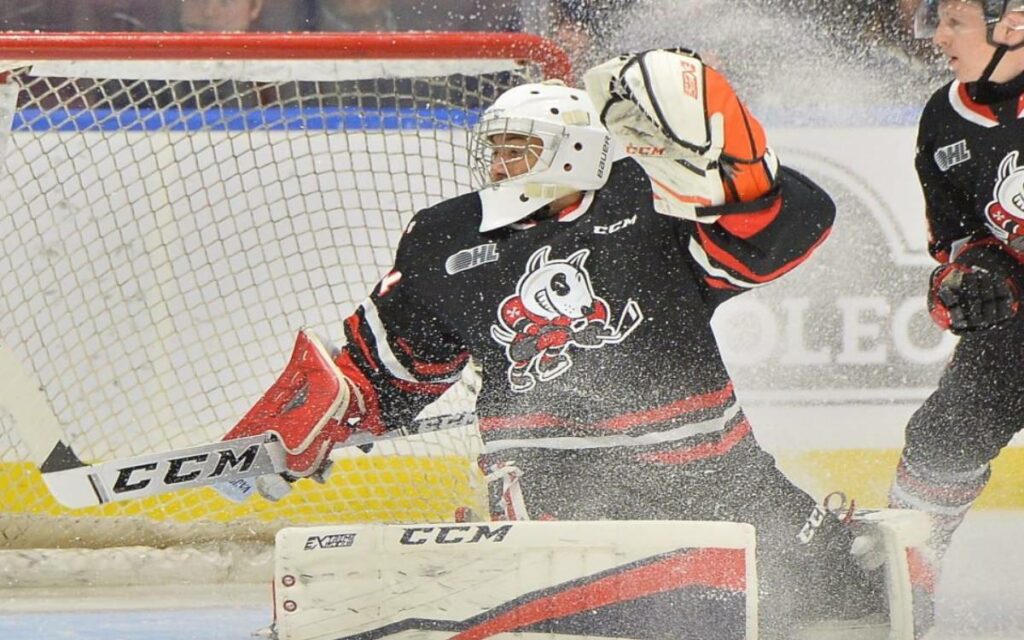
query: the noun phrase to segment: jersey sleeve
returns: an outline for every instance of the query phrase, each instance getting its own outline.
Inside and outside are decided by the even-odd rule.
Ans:
[[[979,216],[971,215],[971,197],[944,176],[935,162],[935,143],[926,124],[928,117],[922,117],[915,156],[915,165],[925,202],[925,212],[928,228],[928,251],[938,262],[945,263],[950,261],[954,245],[960,241],[969,242],[984,238],[989,235]]]
[[[360,391],[363,400],[359,426],[376,433],[407,426],[425,406],[434,401],[459,379],[469,356],[468,350],[461,339],[445,325],[440,315],[429,303],[429,299],[417,288],[416,262],[409,257],[416,252],[405,237],[399,248],[394,268],[376,285],[368,297],[344,322],[345,344],[335,359],[342,371]]]
[[[680,240],[698,268],[709,298],[719,302],[741,292],[772,282],[804,262],[829,235],[835,216],[835,205],[828,194],[808,178],[791,169],[783,167],[780,172],[777,186],[762,198],[748,202],[726,204],[705,212],[720,215],[713,224],[689,223],[682,227]]]

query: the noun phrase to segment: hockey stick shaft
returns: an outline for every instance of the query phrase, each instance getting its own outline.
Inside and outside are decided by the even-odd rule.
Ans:
[[[84,463],[66,440],[64,433],[41,388],[5,344],[0,346],[0,405],[12,415],[17,432],[29,449],[31,461],[39,467],[46,486],[57,501],[68,508],[80,508],[147,497],[184,489],[210,486],[230,500],[241,502],[256,492],[255,477],[286,472],[284,447],[265,434],[129,458],[89,464]],[[409,432],[418,433],[463,426],[473,419],[472,412],[443,415],[416,421]],[[359,447],[365,450],[376,442],[408,436],[405,430],[397,430],[382,436],[374,436],[366,432],[356,432],[345,441],[336,444],[335,449]]]
[[[254,436],[249,438],[220,442],[166,452],[57,470],[43,470],[43,478],[52,495],[64,506],[78,508],[157,495],[172,491],[221,484],[229,485],[255,477],[281,472],[284,464],[284,452],[280,445],[265,436]]]
[[[257,492],[253,479],[286,471],[284,447],[269,436],[260,435],[128,458],[91,464],[83,464],[64,443],[58,440],[48,458],[49,465],[41,465],[42,477],[50,492],[59,503],[70,508],[80,508],[153,496],[175,491],[210,486],[229,499],[240,502]],[[366,432],[358,432],[345,441],[336,445],[334,450],[358,447],[364,450],[378,442],[404,437],[405,433],[397,431],[383,436],[374,436]],[[472,414],[454,414],[430,419],[431,424],[443,420],[442,428],[455,427],[472,418]],[[65,463],[59,466],[52,463],[63,455]]]
[[[357,448],[368,454],[374,445],[386,441],[400,439],[414,435],[468,426],[476,422],[474,412],[461,412],[436,415],[429,417],[418,418],[414,421],[411,429],[397,429],[380,436],[364,431],[358,431],[349,436],[344,442],[335,443],[333,451]],[[284,496],[270,497],[274,492],[261,491],[257,486],[257,480],[260,474],[255,474],[255,478],[251,475],[234,477],[228,480],[222,479],[213,483],[212,487],[225,497],[235,502],[242,502],[259,492],[273,501]],[[317,473],[309,476],[319,482],[324,482],[325,473]],[[283,466],[277,473],[284,470]],[[329,463],[325,470],[330,468]]]
[[[39,468],[43,481],[56,500],[66,507],[77,508],[100,505],[108,502],[133,499],[191,487],[217,485],[228,498],[239,500],[247,478],[280,471],[283,466],[283,450],[264,436],[213,444],[92,465],[85,464],[65,440],[65,435],[40,386],[5,344],[0,344],[0,406],[10,414],[19,437],[27,447],[31,461]]]
[[[0,386],[0,406],[12,416],[21,439],[28,448],[31,459],[36,465],[42,467],[63,439],[63,433],[58,420],[53,413],[41,388],[21,364],[15,355],[4,343],[0,342],[0,378],[3,382]]]

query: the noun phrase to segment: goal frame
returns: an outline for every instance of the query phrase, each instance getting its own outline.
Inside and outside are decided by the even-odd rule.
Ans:
[[[252,33],[141,33],[119,32],[99,33],[51,32],[47,33],[8,32],[0,34],[0,61],[94,60],[190,60],[220,57],[237,60],[319,60],[368,58],[388,60],[415,59],[513,59],[539,64],[546,78],[557,78],[572,82],[571,64],[568,55],[551,40],[534,34],[501,32],[468,32],[284,33],[272,32]]]
[[[545,78],[560,78],[571,84],[573,78],[569,58],[555,43],[537,35],[523,33],[433,32],[371,33],[45,33],[7,32],[0,35],[0,62],[4,70],[66,60],[126,63],[172,61],[341,61],[455,61],[492,60],[532,66]],[[29,562],[32,569],[31,583],[38,585],[62,581],[68,566],[80,566],[61,552],[47,553],[43,564]],[[79,520],[80,528],[69,527],[61,533],[72,539],[84,537],[96,528],[97,516],[85,513]],[[169,532],[160,527],[142,537],[154,541],[157,547],[179,545],[177,529]],[[110,585],[138,579],[129,563],[123,570],[109,567],[104,580]],[[0,572],[16,583],[18,578],[4,568],[16,554],[15,569],[25,562],[25,551],[12,552],[11,558],[5,558],[6,548],[0,545]],[[191,539],[199,530],[203,540],[216,540],[217,523],[203,522],[197,527],[183,525]],[[247,527],[252,535],[241,541],[269,540],[278,524],[264,527]],[[98,547],[109,548],[117,547],[108,536]],[[264,578],[268,567],[261,565],[255,573]],[[38,384],[34,371],[26,370],[27,375]],[[67,543],[56,542],[50,544],[59,548]],[[53,579],[46,576],[47,569],[54,573]],[[0,75],[0,83],[7,79],[5,72]],[[0,114],[1,122],[11,114]],[[179,577],[191,572],[176,571]],[[14,526],[28,528],[19,521]],[[88,563],[94,563],[92,551]]]

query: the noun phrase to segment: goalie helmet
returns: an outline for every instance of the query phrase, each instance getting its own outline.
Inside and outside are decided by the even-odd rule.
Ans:
[[[482,202],[481,232],[486,232],[518,221],[557,199],[575,192],[600,189],[607,181],[612,159],[612,138],[603,125],[587,93],[555,81],[518,86],[505,92],[483,114],[472,135],[470,150],[475,184]],[[524,172],[492,180],[491,167],[511,149],[529,156]]]
[[[994,25],[1008,13],[1016,11],[1024,11],[1024,0],[922,0],[915,13],[914,20],[914,33],[915,37],[924,39],[934,37],[939,23],[939,8],[943,3],[952,2],[960,2],[977,4],[981,6],[987,27],[990,42]]]

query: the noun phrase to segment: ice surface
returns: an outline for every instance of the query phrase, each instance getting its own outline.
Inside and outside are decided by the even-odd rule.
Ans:
[[[22,590],[4,593],[0,598],[0,638],[12,640],[251,640],[252,633],[271,624],[272,598],[269,585],[218,585],[216,586],[135,588]]]

